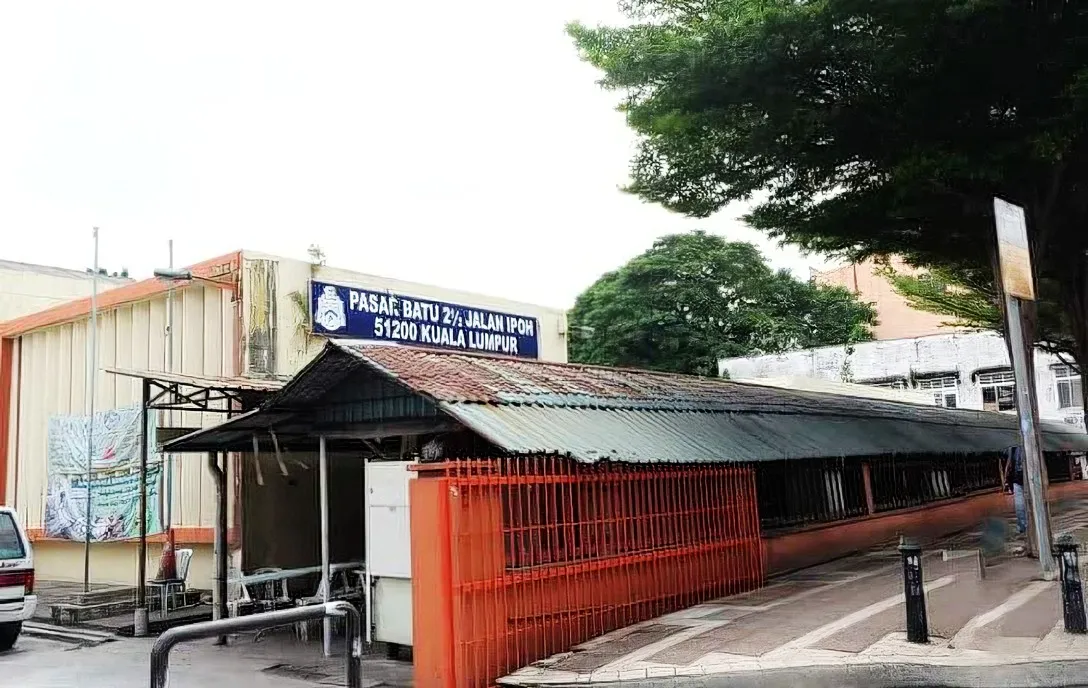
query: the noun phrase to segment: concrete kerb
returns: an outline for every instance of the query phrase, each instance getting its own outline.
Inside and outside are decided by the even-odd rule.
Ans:
[[[742,672],[726,672],[710,675],[692,675],[593,683],[547,683],[548,688],[571,688],[592,685],[598,688],[788,688],[803,686],[810,688],[968,688],[1029,687],[1054,688],[1088,684],[1088,660],[1047,660],[1019,663],[991,665],[949,666],[915,663],[866,663],[832,666],[823,665],[772,669]]]

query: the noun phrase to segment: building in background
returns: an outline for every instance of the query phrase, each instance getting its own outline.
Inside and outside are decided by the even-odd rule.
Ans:
[[[4,260],[0,260],[0,322],[5,321],[48,308],[61,303],[90,295],[92,291],[92,274],[88,271],[80,271]],[[100,274],[98,278],[98,288],[100,292],[131,282],[127,277],[111,276]]]
[[[875,341],[766,355],[724,359],[719,362],[719,373],[737,380],[792,380],[792,388],[803,389],[803,378],[841,383],[845,382],[925,394],[938,406],[1009,412],[1015,412],[1015,383],[1004,338],[994,333],[947,326],[950,317],[915,310],[897,293],[889,280],[881,274],[883,266],[872,259],[821,272],[813,271],[813,278],[817,283],[844,287],[875,307],[879,324],[874,328]],[[1036,380],[1041,418],[1061,421],[1084,429],[1081,375],[1056,356],[1035,351]],[[917,272],[894,256],[887,263],[899,273]]]
[[[874,338],[878,340],[909,338],[963,331],[959,328],[944,326],[950,317],[914,310],[907,301],[895,291],[890,281],[880,273],[882,266],[872,259],[863,262],[853,263],[824,271],[812,271],[812,279],[819,284],[843,287],[856,294],[861,301],[873,304],[877,311],[878,323],[873,329]],[[911,274],[917,272],[897,257],[891,257],[887,263],[898,273]]]
[[[566,315],[564,311],[417,283],[383,278],[250,251],[237,251],[190,267],[191,278],[172,282],[152,278],[101,291],[98,300],[95,412],[95,460],[112,470],[105,493],[92,499],[92,504],[113,509],[107,516],[92,515],[94,537],[109,540],[91,547],[92,582],[135,583],[137,544],[126,536],[135,517],[130,486],[134,474],[125,457],[132,457],[132,410],[141,404],[141,380],[111,373],[107,369],[180,374],[206,380],[279,380],[296,372],[320,351],[323,337],[330,336],[512,355],[561,362],[566,360]],[[0,502],[16,507],[35,541],[36,569],[43,579],[82,579],[83,540],[62,534],[87,530],[78,506],[84,482],[72,467],[85,453],[80,443],[88,407],[86,379],[90,300],[84,297],[0,323]],[[195,550],[190,579],[197,587],[209,587],[216,492],[203,456],[152,458],[159,477],[150,487],[153,515],[174,531],[179,546]],[[242,532],[242,509],[236,508],[248,489],[261,489],[260,466],[254,484],[244,479],[255,467],[240,467],[235,454],[229,511],[232,550]],[[223,420],[214,413],[160,412],[151,428],[201,428]],[[266,473],[281,469],[266,454],[250,461],[271,460]],[[168,303],[172,303],[173,336],[167,334]],[[148,555],[157,561],[157,546]],[[126,439],[105,440],[106,434]]]
[[[989,332],[965,332],[861,343],[796,351],[780,354],[724,359],[719,362],[719,372],[733,379],[752,380],[767,378],[812,378],[928,393],[937,406],[1008,412],[1015,411],[1015,383],[1003,337]],[[1080,376],[1055,356],[1036,350],[1035,363],[1040,416],[1084,428]]]

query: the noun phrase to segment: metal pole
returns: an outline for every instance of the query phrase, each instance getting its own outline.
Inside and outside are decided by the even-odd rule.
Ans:
[[[136,607],[134,611],[134,637],[145,637],[148,632],[148,613],[146,597],[147,531],[147,469],[149,448],[148,421],[150,398],[150,380],[145,378],[142,382],[141,408],[139,490],[139,529],[138,566],[136,594]],[[166,610],[161,610],[165,619]]]
[[[172,496],[173,474],[173,454],[168,454],[165,458],[165,470],[164,489],[165,493],[164,526],[168,532],[172,527]],[[167,332],[165,368],[167,373],[173,373],[173,331],[174,289],[171,287],[167,294],[167,303],[166,322]],[[168,242],[168,267],[172,270],[174,266],[173,242],[171,238]],[[169,427],[174,427],[174,412],[171,410],[166,412]]]
[[[1005,294],[1008,317],[1008,333],[1012,355],[1020,433],[1024,455],[1024,471],[1025,485],[1029,498],[1030,516],[1034,533],[1042,575],[1045,580],[1054,580],[1055,568],[1053,554],[1048,544],[1052,542],[1046,511],[1046,496],[1041,474],[1042,456],[1035,425],[1032,403],[1034,381],[1028,374],[1029,367],[1026,358],[1020,299]]]
[[[319,436],[319,491],[321,535],[321,559],[322,597],[324,604],[329,602],[331,584],[330,567],[329,538],[328,472],[327,446],[325,436]],[[326,617],[323,622],[323,652],[326,657],[331,656],[331,621]]]
[[[92,523],[91,517],[92,503],[92,492],[91,487],[93,463],[93,439],[97,358],[97,286],[99,243],[98,238],[98,227],[93,228],[94,256],[92,271],[92,285],[90,325],[88,335],[87,389],[89,403],[87,433],[87,460],[86,473],[84,559],[83,587],[84,593],[89,592],[90,550]]]
[[[361,653],[359,612],[347,601],[340,601],[319,605],[311,605],[241,617],[196,623],[169,629],[158,638],[152,648],[150,659],[150,688],[163,688],[167,687],[169,668],[169,655],[172,648],[179,643],[214,636],[292,625],[296,623],[334,616],[346,616],[349,639],[346,654],[348,688],[361,688]]]
[[[227,459],[223,456],[221,467],[220,460],[223,452],[208,455],[208,467],[212,475],[216,490],[215,524],[213,541],[214,575],[213,602],[213,619],[224,619],[228,617],[227,606],[227,552],[228,546],[226,528],[226,469]],[[228,639],[224,635],[217,638],[216,644],[225,645]]]
[[[904,537],[900,542],[898,549],[902,557],[907,633],[907,641],[915,643],[928,643],[928,622],[925,604],[921,549],[918,544]]]

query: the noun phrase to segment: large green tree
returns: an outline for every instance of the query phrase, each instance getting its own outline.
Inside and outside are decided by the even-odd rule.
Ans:
[[[583,57],[604,71],[603,85],[622,94],[621,107],[639,138],[628,191],[688,215],[704,217],[733,201],[756,199],[747,221],[771,235],[813,250],[862,256],[902,254],[912,263],[992,275],[996,262],[992,205],[996,195],[1026,208],[1041,303],[1055,306],[1056,331],[1066,334],[1079,364],[1088,361],[1088,26],[1087,3],[1047,0],[626,0],[632,23],[622,27],[569,27]]]
[[[870,326],[875,323],[874,310],[845,289],[819,286],[797,280],[787,272],[770,270],[759,251],[750,243],[728,242],[718,236],[698,232],[667,236],[617,270],[604,275],[579,296],[570,315],[570,358],[577,362],[638,367],[716,376],[718,358],[862,341],[871,338]]]

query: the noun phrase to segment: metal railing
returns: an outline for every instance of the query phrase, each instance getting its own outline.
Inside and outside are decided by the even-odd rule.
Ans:
[[[241,617],[203,622],[169,629],[157,639],[151,651],[150,670],[150,688],[165,688],[167,684],[170,651],[178,643],[199,639],[270,628],[331,617],[345,616],[346,620],[346,647],[345,654],[348,688],[361,688],[361,657],[362,647],[360,613],[346,600],[258,614]]]

